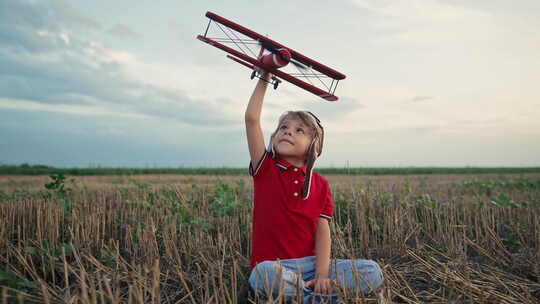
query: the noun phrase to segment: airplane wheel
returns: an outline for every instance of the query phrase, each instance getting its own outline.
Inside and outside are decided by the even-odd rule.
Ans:
[[[279,84],[278,80],[277,82],[276,80],[273,85],[274,89],[278,89],[277,88]]]
[[[254,79],[256,75],[256,71],[254,70],[251,74],[250,78],[253,79]]]

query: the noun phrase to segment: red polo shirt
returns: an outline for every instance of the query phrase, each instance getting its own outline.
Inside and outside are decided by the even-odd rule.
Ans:
[[[274,158],[266,151],[255,170],[251,165],[249,169],[254,181],[254,202],[252,236],[251,269],[260,261],[296,258],[315,255],[315,238],[317,227],[317,221],[319,217],[331,219],[334,207],[332,195],[329,184],[324,178],[317,173],[313,172],[312,177],[310,193],[307,199],[303,200],[301,196],[301,189],[305,180],[306,167],[297,167],[283,160]]]

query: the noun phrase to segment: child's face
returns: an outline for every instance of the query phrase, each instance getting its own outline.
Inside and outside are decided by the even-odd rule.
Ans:
[[[276,151],[281,157],[304,157],[311,142],[312,136],[311,131],[300,119],[288,118],[281,123],[275,136],[273,144]]]

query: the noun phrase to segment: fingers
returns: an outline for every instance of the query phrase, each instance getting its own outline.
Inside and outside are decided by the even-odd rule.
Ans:
[[[314,291],[317,293],[326,294],[328,294],[332,293],[333,289],[332,285],[332,281],[328,279],[323,279],[325,280],[320,280],[316,281]]]
[[[334,282],[332,280],[328,279],[322,279],[318,280],[312,280],[305,282],[306,287],[312,288],[315,293],[327,294],[331,294],[333,291],[333,286]]]
[[[331,287],[330,281],[324,281],[322,285],[321,292],[321,293],[326,294],[330,294],[332,290],[332,285]]]
[[[323,284],[317,284],[314,291],[317,293],[326,293],[323,290],[323,286],[320,286]]]
[[[262,71],[262,76],[265,80],[270,81],[270,79],[271,79],[273,75],[271,73],[264,70],[260,70]]]
[[[273,74],[259,67],[254,67],[255,71],[264,79],[269,81],[272,78]]]

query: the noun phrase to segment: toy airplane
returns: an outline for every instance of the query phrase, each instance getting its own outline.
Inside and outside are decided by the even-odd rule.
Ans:
[[[227,57],[253,70],[251,78],[260,77],[258,70],[262,69],[273,74],[271,82],[276,90],[282,79],[329,101],[335,101],[339,98],[334,94],[339,80],[347,78],[344,74],[305,56],[298,52],[277,42],[229,20],[211,12],[206,12],[209,21],[204,35],[198,35],[196,38],[228,53]],[[226,38],[213,38],[207,37],[212,21],[225,34]],[[284,67],[290,67],[289,62],[296,68],[297,72],[286,72]],[[258,53],[249,46],[260,47]],[[230,47],[224,44],[230,44]]]

